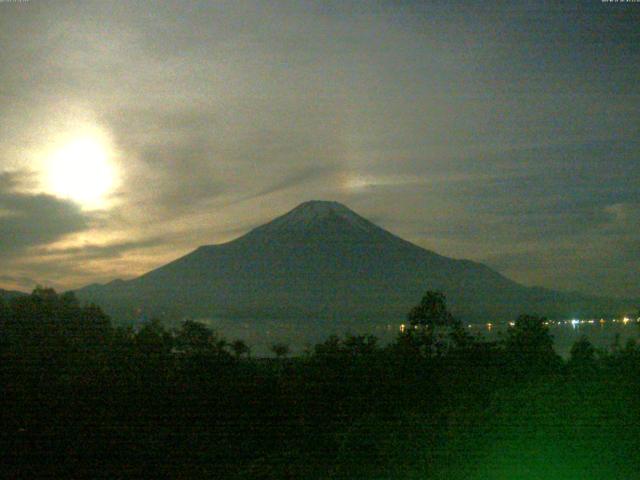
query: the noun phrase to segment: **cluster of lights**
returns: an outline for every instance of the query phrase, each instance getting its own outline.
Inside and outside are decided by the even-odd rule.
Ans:
[[[597,319],[581,319],[559,320],[547,320],[543,322],[544,325],[549,326],[558,326],[569,325],[575,328],[580,325],[587,325],[585,324],[593,325],[598,324],[603,325],[608,322],[615,323],[620,323],[624,325],[631,323],[640,323],[640,317],[634,320],[634,319],[628,317],[624,317],[620,319],[613,318],[610,321],[603,318]],[[480,327],[484,327],[488,330],[492,330],[496,325],[495,323],[489,322],[483,324],[467,324],[467,328],[471,329]],[[515,321],[510,321],[506,324],[510,327],[515,327],[516,323]]]
[[[551,320],[543,321],[544,325],[555,325],[559,326],[566,325],[570,325],[574,328],[580,325],[588,324],[593,325],[597,323],[603,325],[608,322],[617,323],[621,323],[625,326],[631,322],[640,323],[640,317],[634,320],[626,316],[620,319],[615,318],[608,320],[601,318],[599,320],[593,319],[582,319],[560,320],[555,321]],[[483,326],[490,331],[494,328],[495,324],[491,322],[488,322],[484,324],[467,324],[467,328],[470,329],[477,328]],[[400,332],[405,332],[409,327],[402,323],[399,328]],[[509,321],[507,326],[512,327],[516,326],[516,321]]]
[[[601,325],[603,325],[609,321],[603,318],[597,320],[593,319],[583,320],[577,319],[573,319],[569,321],[558,321],[557,324],[560,325],[569,323],[574,327],[578,325],[585,324],[593,324],[598,323]],[[634,322],[640,323],[640,318],[633,320],[626,316],[620,319],[614,318],[610,320],[611,323],[622,323],[624,326],[633,321]]]

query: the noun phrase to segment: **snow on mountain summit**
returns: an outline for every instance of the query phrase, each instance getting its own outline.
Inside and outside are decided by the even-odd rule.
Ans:
[[[262,232],[293,231],[298,231],[319,228],[331,224],[335,226],[339,225],[344,228],[353,229],[362,232],[375,232],[381,230],[380,228],[354,212],[344,205],[334,201],[308,201],[299,205],[292,210],[258,229]]]
[[[341,203],[334,201],[312,200],[301,203],[286,215],[307,216],[318,216],[330,214],[357,215],[357,214]]]

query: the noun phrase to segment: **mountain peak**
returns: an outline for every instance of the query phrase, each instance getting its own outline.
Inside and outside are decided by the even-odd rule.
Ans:
[[[302,232],[317,231],[357,231],[363,233],[379,233],[383,230],[342,204],[334,201],[313,200],[304,202],[287,213],[256,229],[252,233]]]
[[[315,200],[311,200],[302,203],[286,214],[287,215],[291,215],[309,217],[320,217],[328,215],[335,215],[344,216],[357,215],[357,214],[341,203],[335,201]]]

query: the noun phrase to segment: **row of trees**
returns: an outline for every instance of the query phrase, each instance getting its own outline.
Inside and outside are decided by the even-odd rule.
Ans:
[[[408,315],[410,327],[387,346],[370,335],[331,336],[302,356],[285,359],[289,349],[283,344],[273,346],[274,359],[251,358],[249,347],[242,341],[228,342],[205,325],[190,320],[171,330],[155,319],[137,328],[115,327],[98,307],[81,305],[72,294],[57,294],[51,289],[36,289],[31,295],[0,303],[0,410],[4,427],[0,435],[8,477],[149,476],[243,478],[457,478],[449,467],[469,461],[487,435],[503,439],[505,426],[518,424],[524,403],[536,411],[550,403],[545,422],[571,430],[563,415],[555,414],[558,405],[610,405],[615,398],[633,407],[640,396],[640,351],[634,342],[615,352],[598,354],[586,338],[577,342],[567,363],[553,351],[553,341],[542,318],[522,315],[501,342],[482,342],[468,335],[447,309],[444,295],[429,291]],[[609,424],[603,409],[603,431],[618,432],[616,424]],[[568,417],[588,425],[602,419]],[[491,418],[504,418],[504,425],[493,425]],[[623,448],[639,448],[631,439]],[[639,419],[625,417],[625,426]]]
[[[237,360],[250,355],[251,348],[240,339],[229,342],[204,324],[193,320],[186,320],[176,329],[168,330],[159,319],[153,319],[136,328],[130,327],[115,328],[108,317],[95,305],[81,306],[73,293],[57,294],[53,289],[37,288],[31,295],[18,297],[7,303],[0,300],[0,328],[2,332],[1,344],[4,355],[17,355],[17,348],[21,356],[30,355],[52,356],[56,351],[94,351],[124,340],[131,342],[143,353],[172,353],[178,355],[208,354],[224,358],[231,356]],[[426,357],[435,357],[477,346],[479,342],[466,332],[459,320],[455,319],[447,308],[445,296],[441,292],[428,291],[417,305],[411,309],[407,316],[409,328],[400,334],[388,349]],[[509,329],[503,343],[493,345],[522,358],[522,366],[537,364],[536,357],[544,364],[556,356],[553,349],[553,340],[543,318],[529,315],[521,315]],[[370,354],[383,348],[372,335],[348,335],[343,342],[335,335],[309,352],[320,356],[347,350],[352,355]],[[594,359],[596,351],[587,339],[583,338],[574,347],[572,356]],[[290,354],[289,345],[276,343],[269,348],[278,359]]]

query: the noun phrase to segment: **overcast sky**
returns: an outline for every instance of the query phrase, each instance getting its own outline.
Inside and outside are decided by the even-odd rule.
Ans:
[[[228,241],[309,199],[337,200],[399,236],[444,255],[481,261],[523,284],[640,298],[640,3],[615,4],[588,0],[567,1],[561,9],[543,0],[527,2],[297,1],[161,2],[39,2],[0,2],[0,287],[30,290],[37,282],[63,289],[139,275],[203,245]],[[90,204],[63,192],[52,183],[52,160],[68,143],[87,135],[97,141],[114,177],[98,203]]]

